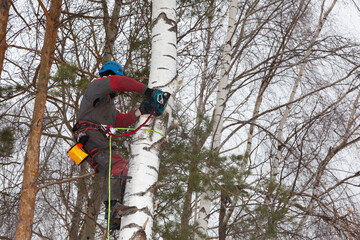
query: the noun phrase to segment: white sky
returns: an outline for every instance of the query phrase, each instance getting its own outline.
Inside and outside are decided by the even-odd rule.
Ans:
[[[337,23],[339,31],[343,32],[345,36],[352,37],[358,37],[360,40],[360,0],[340,0],[335,6],[333,10],[335,14],[335,19]]]

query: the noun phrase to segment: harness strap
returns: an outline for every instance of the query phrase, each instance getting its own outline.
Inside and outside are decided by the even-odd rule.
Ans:
[[[100,132],[104,137],[104,138],[108,139],[108,132],[104,126],[100,124],[98,124],[88,121],[78,121],[74,126],[72,130],[74,133],[78,134],[81,132],[88,130],[96,130]]]
[[[106,151],[110,150],[108,146],[104,146],[106,147],[95,148],[90,151],[87,151],[89,155],[90,159],[89,164],[90,162],[90,164],[94,169],[97,173],[97,168],[99,164],[94,160],[95,156],[100,153]],[[114,146],[111,147],[112,150],[115,150],[120,149]]]
[[[135,133],[141,129],[150,119],[153,115],[156,109],[154,108],[147,119],[146,120],[146,121],[133,131],[131,132],[119,135],[111,133],[110,128],[113,126],[108,126],[106,127],[100,124],[96,124],[89,121],[80,121],[75,124],[72,130],[77,134],[81,132],[89,129],[94,130],[94,129],[97,130],[102,133],[105,138],[109,140],[109,136],[118,137],[123,137],[131,135]],[[158,105],[156,103],[155,107]]]
[[[92,158],[94,157],[101,152],[109,150],[109,147],[106,146],[106,147],[95,148],[90,151],[89,152],[89,156],[90,154]],[[118,149],[117,147],[113,146],[112,145],[111,149],[114,150]]]

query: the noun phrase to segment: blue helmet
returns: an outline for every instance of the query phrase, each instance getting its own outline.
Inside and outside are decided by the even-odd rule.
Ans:
[[[110,61],[110,62],[105,63],[102,67],[99,72],[99,76],[102,77],[103,77],[105,72],[110,71],[112,71],[115,75],[119,75],[124,76],[124,70],[122,66],[118,63]]]

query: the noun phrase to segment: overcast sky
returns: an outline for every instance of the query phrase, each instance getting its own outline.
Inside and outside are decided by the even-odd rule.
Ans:
[[[344,34],[351,36],[356,36],[360,38],[360,0],[349,0],[347,1],[338,1],[337,5],[334,9],[334,13],[336,14],[336,18],[339,23],[339,30],[343,31]]]

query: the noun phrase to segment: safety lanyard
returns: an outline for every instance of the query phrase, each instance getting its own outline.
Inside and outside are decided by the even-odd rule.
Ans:
[[[155,111],[155,108],[154,108],[147,119],[146,120],[146,121],[133,131],[128,133],[119,135],[113,134],[111,132],[109,128],[108,131],[107,133],[111,136],[116,137],[123,137],[131,135],[135,133],[141,129],[150,119],[153,115]],[[111,129],[111,126],[110,127]]]

